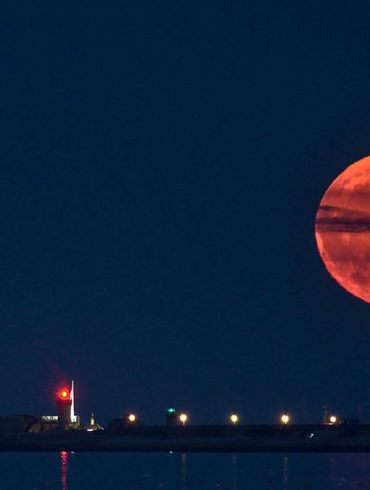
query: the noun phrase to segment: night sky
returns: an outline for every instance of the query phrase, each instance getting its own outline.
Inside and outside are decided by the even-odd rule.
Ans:
[[[63,2],[58,5],[39,2],[18,2],[2,9],[0,49],[1,69],[0,261],[1,371],[1,413],[55,413],[53,395],[60,382],[74,379],[77,385],[77,411],[85,418],[93,411],[100,422],[134,409],[149,423],[161,423],[168,404],[188,410],[194,423],[223,422],[230,410],[239,410],[244,422],[274,422],[281,410],[289,410],[296,421],[319,422],[324,402],[340,415],[370,421],[370,305],[347,294],[327,273],[318,254],[314,237],[314,219],[321,197],[334,178],[349,164],[370,153],[370,15],[368,3],[274,1],[250,2],[240,0],[183,2]]]

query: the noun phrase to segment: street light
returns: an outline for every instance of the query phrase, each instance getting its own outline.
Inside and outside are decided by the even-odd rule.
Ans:
[[[336,424],[337,422],[337,417],[335,415],[331,415],[329,418],[330,425],[331,424]]]
[[[234,413],[232,414],[231,414],[229,418],[231,423],[235,425],[238,423],[239,419],[238,415]]]
[[[131,412],[128,416],[128,420],[130,423],[134,423],[136,420],[136,415],[132,413]]]
[[[182,413],[179,415],[179,419],[183,426],[187,423],[188,419],[188,415],[186,413]]]
[[[290,422],[290,418],[288,414],[284,413],[281,417],[280,419],[283,424],[286,425]]]

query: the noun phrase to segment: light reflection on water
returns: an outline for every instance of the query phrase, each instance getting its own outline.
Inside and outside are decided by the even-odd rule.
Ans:
[[[68,461],[69,453],[65,451],[60,452],[61,472],[60,471],[61,478],[61,490],[68,490]]]
[[[237,482],[237,455],[232,455],[232,490],[237,490],[238,485]]]
[[[209,454],[127,454],[123,453],[109,454],[61,453],[12,454],[0,453],[0,490],[103,490],[150,490],[154,489],[171,490],[327,490],[370,490],[370,454],[287,454],[239,454],[235,455]]]
[[[184,452],[181,456],[181,490],[186,490],[188,489],[187,480],[187,456]]]
[[[285,456],[283,458],[283,488],[284,490],[288,490],[288,483],[289,479],[288,470],[288,458],[289,457]]]

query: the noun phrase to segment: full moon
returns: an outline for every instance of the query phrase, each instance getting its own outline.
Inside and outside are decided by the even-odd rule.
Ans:
[[[325,192],[316,215],[315,226],[315,233],[318,249],[325,266],[330,275],[348,292],[370,304],[370,157],[365,157],[346,168],[333,182]]]

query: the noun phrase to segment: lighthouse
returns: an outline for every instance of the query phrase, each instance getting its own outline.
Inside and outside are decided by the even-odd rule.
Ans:
[[[72,420],[71,416],[72,408],[71,390],[67,387],[63,386],[57,393],[56,401],[58,410],[58,425],[60,429],[67,429],[71,426]]]

